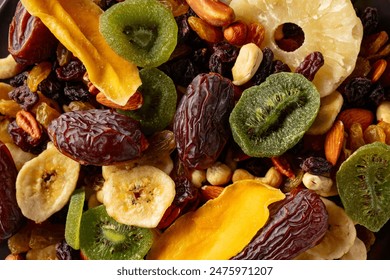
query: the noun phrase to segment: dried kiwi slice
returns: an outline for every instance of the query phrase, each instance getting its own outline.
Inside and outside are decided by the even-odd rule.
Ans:
[[[154,234],[151,229],[142,228],[121,224],[115,221],[113,218],[109,217],[103,205],[89,209],[83,213],[81,221],[80,234],[80,249],[85,256],[89,259],[96,260],[142,260],[149,250],[154,240]]]
[[[65,230],[65,239],[68,244],[74,249],[78,250],[80,247],[80,242],[79,238],[81,219],[84,207],[85,199],[85,192],[84,188],[79,188],[74,191],[70,199],[66,221]]]
[[[121,56],[126,59],[141,67],[156,67],[167,61],[176,46],[177,42],[178,27],[171,11],[157,0],[128,0],[114,5],[103,13],[100,18],[100,31],[107,42],[114,51]]]
[[[337,186],[342,203],[348,216],[357,223],[362,225],[372,231],[377,232],[390,219],[390,146],[379,142],[365,145],[357,150],[346,160],[341,165],[336,175]]]
[[[294,73],[281,72],[269,76],[266,81],[257,86],[253,86],[245,90],[231,113],[229,120],[235,142],[238,144],[247,155],[255,157],[268,157],[279,156],[298,143],[315,119],[319,109],[320,103],[320,95],[313,83],[300,74]]]
[[[149,135],[155,132],[160,131],[167,127],[173,119],[175,113],[177,100],[177,94],[175,85],[171,78],[161,71],[156,68],[151,68],[149,69],[145,68],[140,71],[140,76],[142,81],[142,85],[139,89],[143,96],[144,103],[140,109],[131,111],[126,111],[120,110],[119,112],[129,116],[140,121],[142,133]]]

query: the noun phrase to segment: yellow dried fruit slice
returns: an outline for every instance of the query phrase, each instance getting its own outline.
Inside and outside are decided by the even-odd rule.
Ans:
[[[53,0],[49,1],[35,0],[22,0],[22,3],[29,13],[39,18],[65,47],[81,60],[86,67],[90,81],[110,100],[115,103],[121,105],[125,105],[131,96],[135,93],[141,82],[136,65],[133,64],[122,58],[113,51],[106,42],[99,30],[99,20],[100,16],[103,12],[93,1],[87,0]]]

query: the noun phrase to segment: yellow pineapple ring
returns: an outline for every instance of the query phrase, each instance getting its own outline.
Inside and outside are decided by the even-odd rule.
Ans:
[[[363,33],[362,23],[358,17],[350,0],[313,0],[309,1],[295,0],[232,0],[229,5],[234,9],[237,18],[247,22],[257,22],[262,24],[265,28],[265,38],[261,48],[268,47],[274,52],[275,59],[279,59],[288,65],[293,70],[303,61],[306,56],[312,52],[317,51],[321,52],[324,57],[325,64],[317,73],[313,81],[320,93],[322,97],[330,94],[337,88],[354,69],[359,51]],[[287,52],[278,47],[274,38],[277,28],[286,23],[292,23],[298,25],[304,33],[305,38],[303,44],[297,49],[291,52]]]

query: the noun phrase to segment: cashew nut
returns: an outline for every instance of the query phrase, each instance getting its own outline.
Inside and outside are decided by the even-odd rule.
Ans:
[[[263,59],[263,54],[260,48],[256,44],[252,43],[249,43],[243,46],[242,46],[239,52],[238,56],[234,65],[232,69],[233,80],[233,84],[238,85],[242,85],[249,81],[253,77],[260,65]]]
[[[220,162],[217,162],[207,169],[206,174],[206,178],[209,183],[213,185],[224,185],[228,183],[232,177],[232,171],[229,166],[225,164]]]
[[[11,54],[10,54],[5,58],[1,58],[0,61],[0,79],[9,79],[22,72],[25,68],[26,67],[16,62]]]
[[[308,172],[307,172],[303,175],[302,182],[305,187],[314,191],[318,194],[324,197],[333,196],[333,195],[337,195],[337,190],[335,184],[334,184],[332,179],[324,176],[318,175],[314,175]]]
[[[378,121],[380,120],[384,121],[388,123],[390,123],[390,101],[384,101],[377,107],[376,116]]]

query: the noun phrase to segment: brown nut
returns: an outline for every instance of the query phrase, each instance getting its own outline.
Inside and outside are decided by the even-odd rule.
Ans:
[[[187,0],[188,4],[195,13],[201,18],[211,25],[216,26],[227,26],[233,22],[235,18],[235,14],[232,8],[226,4],[218,0]]]
[[[218,27],[211,25],[204,20],[200,18],[194,16],[190,16],[188,19],[188,23],[193,31],[195,31],[201,39],[211,43],[216,43],[222,41],[223,37],[223,33],[221,29]]]
[[[34,140],[37,140],[41,138],[42,132],[39,124],[33,115],[29,112],[24,110],[20,110],[16,115],[16,121],[17,125],[30,135]]]
[[[115,103],[111,101],[101,92],[99,92],[96,96],[96,101],[101,104],[108,107],[116,109],[127,110],[135,110],[141,108],[141,107],[143,103],[143,97],[141,93],[137,91],[130,98],[126,104],[122,106]]]
[[[259,47],[261,47],[262,42],[264,41],[265,33],[265,27],[258,23],[250,23],[248,26],[247,36],[246,41],[246,43],[253,43],[257,45]]]
[[[340,120],[336,120],[331,129],[327,132],[324,145],[324,150],[326,159],[333,165],[337,165],[336,164],[339,158],[343,147],[345,136],[344,131],[344,125],[342,121]]]
[[[241,46],[245,44],[246,42],[247,35],[248,31],[248,27],[247,24],[241,21],[236,21],[223,30],[223,34],[226,41],[233,45]]]

